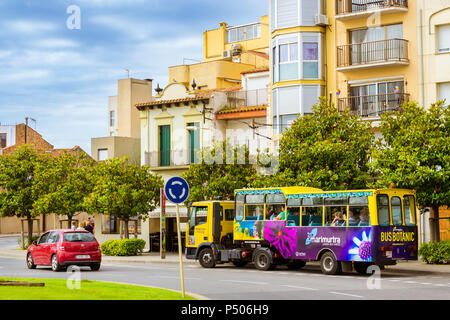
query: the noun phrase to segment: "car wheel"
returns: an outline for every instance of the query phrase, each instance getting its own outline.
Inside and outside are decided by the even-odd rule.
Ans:
[[[320,266],[323,273],[329,275],[333,275],[341,273],[342,269],[342,266],[340,262],[336,260],[334,254],[330,252],[325,252],[322,256],[320,260]]]
[[[60,265],[56,254],[54,254],[51,259],[51,263],[52,271],[57,272],[61,270],[62,269],[61,265]]]
[[[267,251],[261,250],[257,252],[254,258],[254,262],[255,266],[258,270],[267,271],[267,270],[275,268],[275,265],[271,262],[272,258],[271,257]]]
[[[214,268],[216,263],[214,258],[212,249],[210,248],[206,248],[202,250],[199,255],[199,262],[203,268]]]
[[[90,269],[93,271],[98,271],[100,268],[101,264],[99,263],[95,263],[90,265]]]
[[[36,268],[36,264],[35,266],[34,261],[31,253],[28,253],[27,258],[27,265],[28,269],[34,269]]]

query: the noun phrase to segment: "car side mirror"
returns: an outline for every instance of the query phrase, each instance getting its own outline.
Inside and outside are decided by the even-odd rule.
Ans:
[[[38,245],[36,240],[35,240],[31,243],[36,246]]]

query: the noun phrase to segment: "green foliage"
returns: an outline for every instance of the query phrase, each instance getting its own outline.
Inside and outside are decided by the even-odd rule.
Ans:
[[[193,202],[198,201],[208,200],[212,197],[220,196],[223,199],[233,199],[234,195],[234,190],[246,187],[256,178],[256,170],[250,158],[248,150],[246,146],[240,147],[233,147],[226,141],[216,142],[212,148],[204,148],[202,151],[201,163],[197,164],[192,164],[188,170],[181,175],[189,183],[190,189],[190,195],[188,200]]]
[[[41,196],[33,205],[33,212],[40,214],[55,213],[62,216],[67,215],[70,221],[77,212],[85,211],[83,204],[83,200],[92,190],[93,186],[93,182],[90,178],[90,172],[92,171],[95,161],[89,157],[84,153],[71,153],[65,152],[56,157],[52,157],[49,161],[44,164],[38,164],[35,177],[36,183],[36,188]]]
[[[429,264],[446,264],[450,263],[450,241],[440,241],[442,242],[423,243],[419,250],[419,254],[423,260]]]
[[[24,238],[24,245],[22,245],[22,241],[20,237],[18,238],[17,242],[20,248],[20,249],[24,250],[28,249],[29,245],[34,241],[36,241],[38,240],[40,236],[38,235],[36,235],[31,238],[31,241],[28,241],[28,237],[26,235]]]
[[[120,159],[116,158],[100,163],[92,171],[92,180],[94,184],[92,191],[84,200],[84,205],[88,213],[96,213],[112,215],[124,221],[126,225],[125,228],[126,236],[128,239],[128,222],[130,218],[140,216],[145,220],[148,216],[149,212],[153,211],[159,203],[160,190],[163,186],[163,179],[158,175],[152,174],[148,167],[135,165],[127,164],[127,158]]]
[[[279,153],[280,173],[271,177],[261,177],[254,182],[255,186],[267,187],[272,186],[293,186],[293,185],[314,187],[326,190],[344,190],[365,188],[370,178],[369,169],[369,156],[374,139],[374,135],[370,130],[370,123],[361,121],[359,117],[353,115],[348,111],[340,112],[332,105],[327,104],[324,98],[321,98],[320,103],[313,107],[315,113],[298,118],[292,126],[282,136]]]
[[[428,111],[414,103],[407,103],[402,106],[400,111],[386,113],[381,116],[381,132],[384,138],[377,141],[377,147],[373,153],[373,171],[380,177],[375,186],[380,187],[389,187],[392,182],[397,187],[417,190],[418,203],[424,206],[437,207],[444,205],[450,205],[450,109],[442,103],[433,104]]]
[[[141,255],[146,244],[145,240],[139,239],[121,239],[119,240],[109,240],[101,244],[101,249],[103,254],[107,256],[132,256]]]

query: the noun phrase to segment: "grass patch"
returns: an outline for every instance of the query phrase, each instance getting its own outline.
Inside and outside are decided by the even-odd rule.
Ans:
[[[67,286],[67,279],[48,279],[26,278],[6,278],[0,277],[0,280],[22,281],[33,282],[44,282],[46,287],[4,287],[0,286],[0,300],[183,300],[180,293],[162,289],[102,282],[97,281],[85,280],[81,280],[81,288],[70,290]],[[184,300],[196,300],[192,297],[186,295]]]

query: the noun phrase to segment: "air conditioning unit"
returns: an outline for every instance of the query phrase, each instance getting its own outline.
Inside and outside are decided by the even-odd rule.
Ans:
[[[329,20],[327,16],[322,14],[319,14],[315,16],[315,24],[319,26],[328,26],[329,24]]]
[[[233,56],[237,56],[241,55],[242,51],[241,46],[240,44],[233,44],[232,47],[232,54]]]
[[[232,51],[230,50],[225,50],[227,51],[223,51],[223,58],[228,59],[228,58],[232,58]]]

